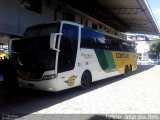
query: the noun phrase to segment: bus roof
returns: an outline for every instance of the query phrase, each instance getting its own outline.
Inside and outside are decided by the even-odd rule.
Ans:
[[[37,24],[29,27],[30,29],[30,27],[34,27],[42,25],[46,25],[56,23],[60,23],[65,24],[63,23],[68,24],[69,24],[77,26],[81,26],[79,27],[84,28],[97,32],[107,35],[111,37],[118,38],[119,39],[128,41],[128,40],[123,38],[116,35],[110,34],[106,32],[95,29],[90,28],[78,23],[73,22],[64,20],[59,20],[61,21],[52,21],[50,22]],[[128,42],[133,42],[131,41],[130,41]]]
[[[34,27],[42,25],[46,25],[56,23],[63,23],[70,24],[78,26],[84,26],[82,25],[74,22],[63,20],[59,20],[61,21],[53,21],[42,23],[37,24],[29,26],[28,29],[30,27]]]

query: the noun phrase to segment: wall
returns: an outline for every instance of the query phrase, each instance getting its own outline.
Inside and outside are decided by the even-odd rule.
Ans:
[[[19,21],[18,16],[17,12],[18,14],[19,10],[17,6],[18,4],[18,0],[1,0],[0,3],[0,33],[13,34],[18,34],[18,23]]]
[[[41,23],[49,21],[53,21],[54,19],[54,13],[55,13],[53,9],[49,8],[46,7],[45,0],[42,1],[42,13],[40,14],[26,9],[22,7],[20,7],[21,1],[19,0],[1,0],[0,3],[0,34],[4,33],[5,34],[13,35],[22,36],[24,31],[26,28],[27,27],[34,24]]]
[[[24,3],[22,7],[21,1],[23,0],[1,0],[0,3],[0,33],[12,35],[22,36],[24,32],[27,27],[35,24],[53,21],[56,20],[60,20],[65,19],[66,16],[67,19],[72,19],[72,15],[75,16],[74,20],[70,20],[72,21],[83,24],[86,26],[91,27],[93,27],[93,25],[97,25],[97,29],[102,30],[110,34],[112,34],[124,38],[124,34],[123,34],[119,32],[107,25],[106,25],[103,23],[80,11],[65,4],[65,5],[59,1],[57,0],[51,0],[51,3],[47,4],[46,5],[46,0],[42,0],[42,11],[41,13],[37,13],[32,11],[25,8],[24,7]]]

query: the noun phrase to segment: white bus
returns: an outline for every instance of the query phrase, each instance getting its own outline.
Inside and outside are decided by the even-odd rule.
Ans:
[[[13,61],[16,66],[18,74],[18,78],[19,86],[22,87],[47,91],[59,91],[73,87],[80,86],[83,88],[87,88],[92,82],[118,75],[123,74],[128,74],[132,71],[137,70],[137,65],[135,48],[135,44],[126,40],[116,37],[110,36],[103,32],[84,27],[84,26],[73,22],[65,21],[60,21],[58,22],[49,23],[45,24],[41,24],[29,27],[25,32],[23,38],[18,40],[12,40],[11,45],[11,55],[10,59]]]

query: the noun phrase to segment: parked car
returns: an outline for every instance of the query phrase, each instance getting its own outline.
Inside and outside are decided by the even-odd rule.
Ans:
[[[8,49],[6,48],[0,48],[0,60],[9,59]]]
[[[156,62],[150,59],[146,60],[138,60],[137,63],[139,65],[151,65],[156,64]]]

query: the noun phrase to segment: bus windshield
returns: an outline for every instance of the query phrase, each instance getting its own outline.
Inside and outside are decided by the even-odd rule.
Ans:
[[[50,34],[59,32],[59,28],[60,24],[54,23],[55,24],[51,23],[53,24],[42,25],[31,27],[27,29],[24,35],[23,39],[14,41],[13,40],[12,47],[13,54],[15,51],[17,58],[17,63],[22,67],[30,70],[33,69],[42,69],[47,70],[54,69],[55,67],[55,61],[56,51],[50,50]]]
[[[38,26],[29,27],[25,32],[23,38],[30,38],[44,36],[48,36],[52,33],[56,33],[59,32],[60,24],[61,23],[51,23],[51,24],[37,25]]]

